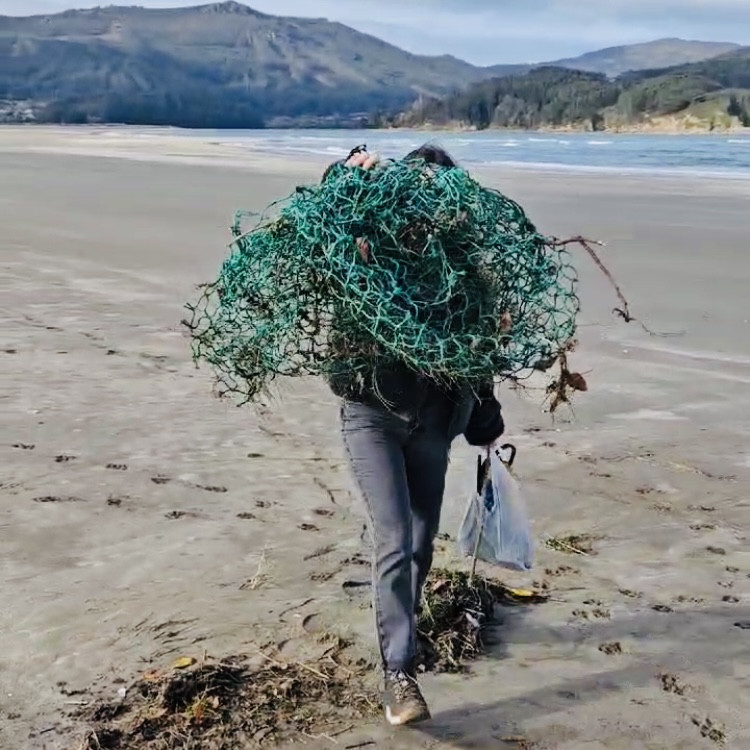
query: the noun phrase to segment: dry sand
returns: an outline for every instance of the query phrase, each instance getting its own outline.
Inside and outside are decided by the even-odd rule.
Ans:
[[[280,402],[262,414],[212,399],[210,372],[193,368],[179,321],[194,284],[212,278],[225,254],[230,218],[235,208],[259,209],[319,172],[320,165],[242,156],[228,146],[104,130],[0,129],[0,526],[0,747],[6,750],[71,747],[67,712],[92,683],[109,695],[149,665],[168,665],[177,655],[234,654],[273,637],[291,655],[304,651],[308,631],[329,627],[355,636],[365,650],[373,650],[367,587],[346,588],[345,581],[367,581],[367,569],[351,559],[365,553],[362,513],[350,487],[336,431],[336,403],[319,382],[286,383]],[[543,390],[521,395],[502,389],[510,437],[519,447],[518,468],[541,544],[533,576],[502,575],[511,584],[549,583],[553,599],[543,606],[505,612],[492,652],[465,676],[434,676],[423,681],[436,718],[420,729],[392,733],[376,722],[307,747],[448,748],[513,748],[501,738],[520,734],[536,747],[560,750],[717,748],[721,737],[705,737],[708,718],[724,735],[726,748],[750,749],[750,629],[750,558],[748,543],[750,455],[749,182],[493,171],[481,176],[522,202],[543,230],[560,235],[582,232],[610,243],[604,254],[638,314],[654,328],[685,335],[658,338],[610,317],[615,298],[582,255],[585,317],[574,365],[588,374],[590,390],[554,422],[542,410]],[[456,444],[443,531],[456,534],[472,466],[471,451]],[[572,532],[597,535],[595,556],[566,555],[544,547],[545,537]],[[457,563],[451,543],[441,543],[439,562]]]

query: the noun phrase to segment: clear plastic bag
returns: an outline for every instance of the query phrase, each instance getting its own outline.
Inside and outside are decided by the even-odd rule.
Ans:
[[[477,486],[470,499],[458,535],[458,546],[462,555],[514,570],[527,571],[533,567],[534,548],[526,505],[519,485],[498,453],[491,450],[488,463],[480,458]]]

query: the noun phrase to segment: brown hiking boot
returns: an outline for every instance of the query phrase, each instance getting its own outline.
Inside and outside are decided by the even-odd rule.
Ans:
[[[424,721],[431,718],[430,712],[414,676],[404,671],[387,671],[385,677],[384,707],[386,719],[391,726],[400,726]]]

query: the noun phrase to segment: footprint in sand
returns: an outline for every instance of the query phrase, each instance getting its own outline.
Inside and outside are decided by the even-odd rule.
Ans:
[[[165,518],[172,520],[176,520],[184,518],[199,518],[199,514],[194,512],[186,511],[179,511],[175,510],[165,514]]]
[[[326,582],[330,580],[340,571],[338,569],[333,571],[316,571],[309,574],[309,579],[314,582],[319,583]]]
[[[590,611],[582,609],[573,610],[572,615],[577,619],[585,620],[596,619],[604,619],[606,620],[611,619],[611,613],[609,609],[602,607],[596,607]]]
[[[342,587],[346,593],[350,596],[359,591],[363,591],[372,585],[371,581],[367,580],[362,581],[358,580],[347,580],[342,583]]]
[[[555,568],[545,568],[545,575],[552,577],[562,577],[566,575],[580,575],[580,570],[571,566],[567,566],[563,565]]]
[[[367,567],[371,566],[371,560],[364,557],[360,554],[356,554],[352,557],[347,558],[342,561],[342,565],[351,565]]]
[[[642,594],[639,592],[633,590],[622,588],[623,589],[618,589],[620,594],[628,598],[637,599],[641,598]]]
[[[618,642],[614,642],[610,643],[604,643],[599,646],[598,650],[603,653],[610,656],[619,655],[623,653],[622,645]]]
[[[16,443],[12,445],[13,448],[27,451],[34,450],[36,446],[33,444],[20,443]]]
[[[109,470],[120,471],[127,471],[129,467],[125,464],[112,463],[108,463],[105,468]]]
[[[691,525],[690,524],[690,529],[697,532],[704,531],[712,531],[717,529],[716,525],[712,523],[696,523]]]
[[[676,675],[666,673],[658,675],[658,679],[664,692],[675,694],[680,696],[684,696],[686,692],[690,689],[689,686],[682,684]]]
[[[708,716],[703,720],[697,717],[693,717],[692,722],[699,730],[702,737],[710,740],[718,745],[724,747],[726,740],[726,733],[724,727],[714,723]]]
[[[324,633],[325,631],[325,624],[323,621],[321,616],[317,613],[312,613],[307,615],[302,619],[301,624],[302,629],[307,633],[312,635]]]
[[[58,463],[65,463],[76,460],[77,456],[62,454],[55,457],[55,461]]]
[[[204,485],[196,484],[195,487],[204,491],[215,493],[219,493],[223,494],[228,492],[228,488],[221,486]]]
[[[163,485],[167,484],[172,481],[170,477],[168,477],[161,475],[156,475],[158,476],[151,477],[151,481],[155,484],[159,485]]]
[[[701,604],[705,602],[705,598],[693,596],[683,595],[678,595],[674,600],[675,603],[680,604],[690,603],[693,604]]]
[[[635,490],[636,493],[642,496],[648,496],[658,491],[654,487],[640,487]]]
[[[63,503],[67,503],[84,502],[81,498],[70,496],[42,496],[40,497],[34,498],[34,502],[42,504]]]
[[[336,548],[336,544],[329,544],[319,548],[313,552],[307,555],[302,560],[307,561],[323,557],[333,552]]]
[[[726,550],[723,548],[712,546],[706,547],[706,551],[712,554],[722,556],[726,556]]]

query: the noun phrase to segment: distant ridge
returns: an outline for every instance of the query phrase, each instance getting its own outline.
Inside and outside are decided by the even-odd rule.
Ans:
[[[77,122],[111,122],[202,127],[261,127],[265,125],[360,125],[407,108],[417,99],[447,96],[488,78],[523,73],[533,68],[529,65],[502,65],[480,68],[451,56],[428,57],[412,54],[378,39],[325,19],[283,18],[262,13],[232,0],[185,8],[153,9],[114,6],[26,17],[0,16],[0,121]],[[604,50],[558,64],[570,67],[586,66],[610,74],[626,65],[636,69],[658,66],[666,53],[675,65],[727,51],[727,45],[663,39],[650,44]]]
[[[606,48],[576,57],[552,62],[551,65],[591,72],[603,73],[611,77],[615,77],[630,71],[661,68],[698,62],[738,49],[741,45],[727,42],[707,42],[674,38],[665,38],[650,42]]]

